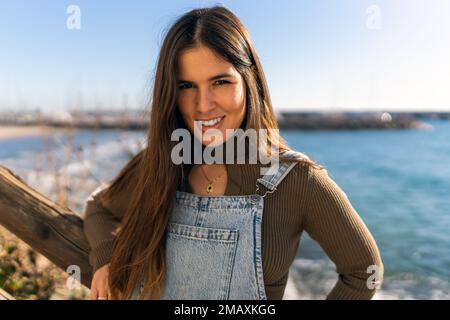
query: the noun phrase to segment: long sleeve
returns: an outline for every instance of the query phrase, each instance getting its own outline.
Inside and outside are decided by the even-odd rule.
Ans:
[[[318,242],[330,259],[335,263],[338,280],[334,287],[328,295],[326,299],[371,299],[375,293],[375,289],[370,289],[367,284],[368,278],[374,274],[368,271],[368,267],[375,265],[377,269],[377,280],[381,282],[383,277],[384,267],[376,243],[369,230],[351,204],[346,194],[330,177],[327,171],[311,168],[308,179],[307,201],[306,208],[306,218],[304,222],[304,228],[311,238]]]
[[[123,216],[129,207],[130,187],[136,185],[136,169],[144,154],[145,148],[135,155],[122,169],[113,181],[126,181],[127,186],[123,188],[121,192],[117,192],[111,201],[104,200],[103,194],[109,187],[111,183],[104,183],[93,192],[91,194],[85,202],[84,213],[84,232],[91,248],[89,256],[89,261],[92,266],[94,273],[98,268],[110,262],[113,247],[114,239]]]
[[[101,200],[100,196],[107,188],[110,184],[102,184],[89,196],[85,203],[84,214],[84,232],[91,248],[89,256],[89,261],[93,268],[94,273],[99,268],[110,262],[114,238],[114,234],[120,222],[120,216],[114,215],[111,209],[108,209],[108,206]]]

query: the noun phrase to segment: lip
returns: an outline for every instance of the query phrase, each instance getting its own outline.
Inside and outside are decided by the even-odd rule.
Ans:
[[[197,123],[197,125],[201,127],[202,133],[203,133],[210,129],[215,129],[219,128],[222,124],[224,120],[225,116],[222,116],[222,118],[219,122],[214,125],[210,126],[206,126],[198,124],[198,122]],[[214,119],[218,118],[216,117],[212,118],[203,120],[198,119],[195,121],[208,121]]]
[[[223,115],[221,116],[217,116],[206,119],[195,119],[195,121],[207,121],[215,119],[221,117],[226,117]]]

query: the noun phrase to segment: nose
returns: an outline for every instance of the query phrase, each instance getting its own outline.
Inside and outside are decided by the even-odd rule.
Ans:
[[[203,88],[199,88],[199,90],[197,90],[196,105],[196,112],[201,115],[207,114],[211,113],[209,112],[214,109],[214,100],[212,94],[207,86]]]

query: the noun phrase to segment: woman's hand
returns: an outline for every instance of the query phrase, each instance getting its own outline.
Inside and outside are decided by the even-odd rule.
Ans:
[[[98,271],[94,273],[91,284],[91,299],[94,300],[106,300],[110,298],[110,293],[108,281],[109,269],[109,264],[107,264],[96,270]]]

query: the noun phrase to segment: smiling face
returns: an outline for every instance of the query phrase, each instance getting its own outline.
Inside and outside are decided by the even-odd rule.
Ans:
[[[226,129],[238,129],[241,125],[245,115],[245,84],[242,77],[232,64],[214,54],[209,48],[202,46],[197,48],[187,49],[180,53],[178,63],[179,67],[177,79],[178,87],[177,103],[181,114],[189,130],[196,133],[197,138],[205,145],[215,145],[223,142],[207,136],[207,129],[218,129],[225,140],[229,138],[226,134]]]

